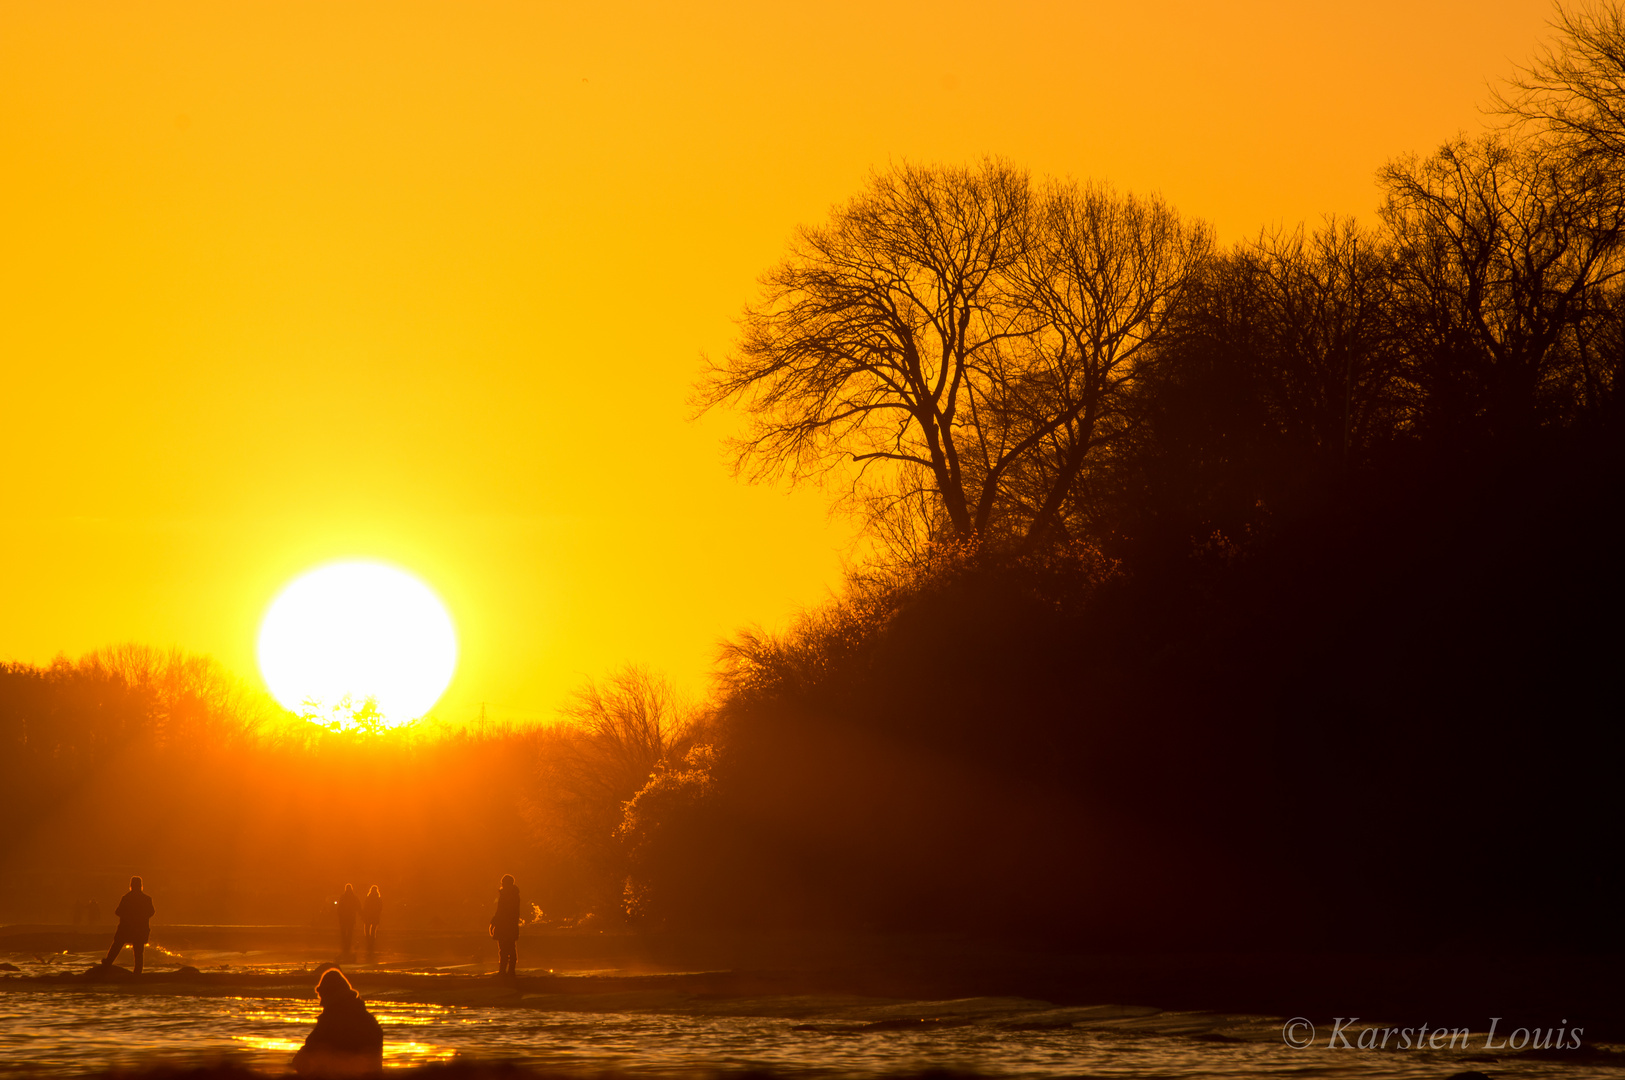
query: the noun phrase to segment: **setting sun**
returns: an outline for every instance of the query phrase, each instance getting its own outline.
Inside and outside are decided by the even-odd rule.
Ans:
[[[457,664],[457,644],[453,624],[443,604],[428,586],[403,570],[376,562],[343,562],[323,566],[292,581],[272,602],[261,625],[258,646],[259,667],[269,690],[287,710],[329,722],[346,723],[371,700],[385,725],[397,726],[422,717],[444,693]]]

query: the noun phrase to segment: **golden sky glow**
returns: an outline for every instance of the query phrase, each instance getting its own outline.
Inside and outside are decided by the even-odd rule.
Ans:
[[[1162,191],[1180,210],[1212,219],[1226,244],[1272,222],[1374,211],[1377,166],[1478,124],[1487,83],[1529,57],[1545,33],[1546,1],[1368,4],[932,4],[112,3],[8,2],[0,10],[0,442],[7,492],[0,504],[0,658],[38,662],[126,639],[209,652],[251,675],[259,618],[279,587],[304,570],[341,558],[382,558],[422,576],[451,607],[463,655],[440,716],[546,717],[581,679],[639,660],[699,688],[717,638],[748,622],[775,625],[837,581],[846,528],[825,518],[822,496],[747,487],[729,478],[719,444],[730,417],[690,422],[685,402],[702,353],[726,350],[735,316],[794,228],[857,191],[870,167],[901,159],[961,162],[995,152],[1031,169]]]

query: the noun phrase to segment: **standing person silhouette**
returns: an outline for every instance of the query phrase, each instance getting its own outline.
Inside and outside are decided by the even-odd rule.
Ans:
[[[495,912],[490,920],[489,931],[499,944],[499,976],[516,976],[516,947],[520,923],[520,898],[519,891],[512,875],[504,875],[500,884]]]
[[[378,885],[372,885],[361,904],[361,914],[366,950],[369,956],[375,955],[377,926],[381,918],[383,902]]]
[[[376,1076],[382,1072],[383,1054],[383,1034],[381,1028],[341,970],[333,966],[322,971],[315,989],[323,1007],[315,1026],[293,1060],[294,1071],[301,1076],[322,1077],[351,1077]]]
[[[155,912],[152,900],[143,890],[142,877],[132,876],[129,891],[122,897],[115,910],[119,922],[112,945],[101,966],[106,968],[111,966],[125,944],[130,944],[133,950],[134,974],[142,975],[144,947],[150,936],[150,921]]]
[[[360,899],[354,891],[353,885],[347,883],[337,905],[341,947],[341,959],[347,959],[351,957],[355,923],[361,907]]]

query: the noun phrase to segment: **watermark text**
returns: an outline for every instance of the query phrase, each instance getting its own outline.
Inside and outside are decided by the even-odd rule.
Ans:
[[[1506,1028],[1504,1018],[1491,1016],[1487,1028],[1476,1032],[1467,1027],[1431,1026],[1425,1023],[1406,1027],[1367,1025],[1358,1027],[1360,1016],[1334,1017],[1330,1030],[1322,1037],[1313,1023],[1302,1016],[1285,1021],[1282,1028],[1283,1043],[1295,1049],[1308,1049],[1318,1046],[1326,1049],[1371,1050],[1439,1050],[1516,1052],[1526,1050],[1576,1050],[1582,1047],[1584,1027],[1569,1027],[1566,1017],[1558,1026]]]

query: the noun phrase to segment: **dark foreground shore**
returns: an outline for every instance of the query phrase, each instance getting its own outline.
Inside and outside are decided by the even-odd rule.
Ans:
[[[785,1076],[1139,1076],[1540,1077],[1625,1077],[1625,1001],[1615,956],[1473,952],[1406,953],[1077,952],[950,936],[534,934],[522,939],[518,977],[497,977],[490,943],[466,932],[400,932],[379,955],[343,966],[390,1033],[390,1074],[432,1077]],[[93,964],[103,936],[84,927],[0,927],[0,959],[14,969],[0,977],[0,1029],[0,1076],[246,1077],[281,1074],[314,1018],[313,973],[332,950],[324,931],[298,927],[164,927],[156,930],[144,975]],[[1337,1031],[1354,1041],[1377,1029],[1416,1044],[1442,1029],[1474,1033],[1459,1046],[1364,1053],[1337,1048]],[[1508,1035],[1522,1028],[1556,1045],[1507,1046]],[[73,1026],[100,1039],[99,1049],[78,1049]],[[55,1055],[27,1058],[48,1041]],[[1288,1041],[1312,1031],[1306,1050]]]
[[[388,1070],[387,1075],[404,1080],[409,1077],[418,1080],[626,1080],[628,1073],[617,1071],[595,1073],[537,1070],[509,1063],[455,1063]],[[269,1074],[228,1063],[199,1066],[162,1066],[136,1071],[113,1070],[84,1075],[107,1080],[265,1080]],[[935,1068],[886,1074],[885,1080],[978,1080],[986,1074]],[[774,1080],[779,1074],[757,1070],[724,1070],[694,1072],[684,1080]],[[1474,1071],[1456,1075],[1449,1080],[1490,1080],[1485,1074]]]
[[[424,932],[396,937],[379,957],[343,966],[367,999],[574,1011],[675,1010],[687,1012],[772,997],[843,995],[902,1000],[1008,997],[1047,1001],[1057,1006],[1116,1005],[1308,1018],[1318,1024],[1340,1016],[1480,1028],[1498,1016],[1504,1025],[1583,1028],[1586,1042],[1625,1042],[1625,986],[1619,956],[1481,951],[1387,953],[1079,952],[956,936],[533,934],[521,940],[519,977],[498,980],[489,941],[467,933]],[[0,980],[0,992],[95,986],[115,993],[308,996],[315,965],[328,959],[326,934],[301,927],[164,927],[155,932],[144,976],[90,969],[73,961],[104,947],[102,935],[75,927],[0,927],[0,958],[61,959],[46,970],[25,960]]]

